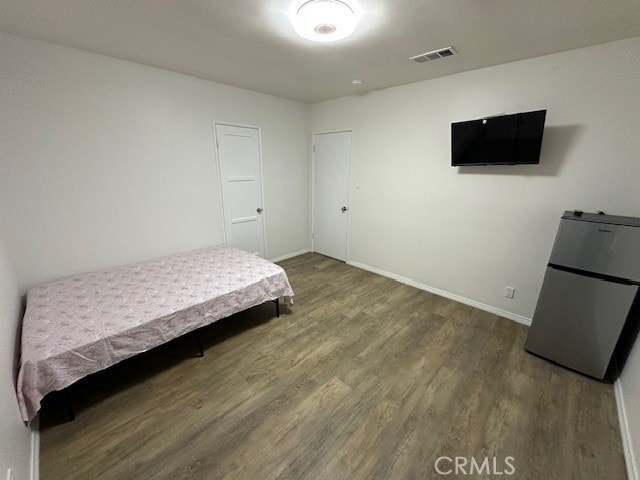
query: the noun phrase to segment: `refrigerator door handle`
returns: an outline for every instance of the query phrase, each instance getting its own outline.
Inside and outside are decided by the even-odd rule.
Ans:
[[[587,277],[599,279],[601,280],[624,285],[640,285],[640,282],[614,276],[592,272],[569,267],[551,263],[549,263],[548,266],[553,269]]]

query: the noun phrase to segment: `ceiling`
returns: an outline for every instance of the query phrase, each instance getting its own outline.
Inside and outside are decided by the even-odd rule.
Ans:
[[[359,0],[363,15],[356,33],[349,38],[332,43],[317,44],[296,36],[286,16],[292,0],[0,0],[0,31],[36,38],[261,92],[310,103],[403,84],[469,70],[640,35],[640,0]],[[450,45],[458,51],[460,55],[421,64],[410,61],[408,57]],[[352,79],[364,79],[364,88],[350,85]]]

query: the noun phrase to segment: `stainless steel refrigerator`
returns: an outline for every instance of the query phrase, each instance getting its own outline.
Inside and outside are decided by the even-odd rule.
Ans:
[[[600,379],[604,379],[614,355],[636,331],[638,294],[640,282],[640,219],[636,218],[566,211],[562,217],[525,347],[528,351],[590,376]]]

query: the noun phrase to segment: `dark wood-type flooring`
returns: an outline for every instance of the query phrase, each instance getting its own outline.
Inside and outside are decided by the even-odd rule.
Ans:
[[[523,351],[527,327],[315,254],[307,254],[282,262],[296,293],[295,304],[276,320],[273,304],[266,304],[215,324],[201,333],[207,356],[199,359],[195,341],[187,336],[77,383],[73,390],[77,419],[66,423],[64,408],[52,397],[41,414],[41,479],[104,479],[432,479],[477,478],[623,480],[626,476],[612,386],[577,375]],[[496,457],[497,470],[505,470],[504,457],[514,457],[515,475],[437,475],[433,463],[440,456],[474,458],[480,464],[485,456]]]

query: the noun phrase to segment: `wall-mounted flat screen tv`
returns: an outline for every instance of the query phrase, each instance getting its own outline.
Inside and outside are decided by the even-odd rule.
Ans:
[[[491,117],[475,120],[453,123],[451,125],[452,166],[489,165],[539,164],[546,110],[528,112]]]

